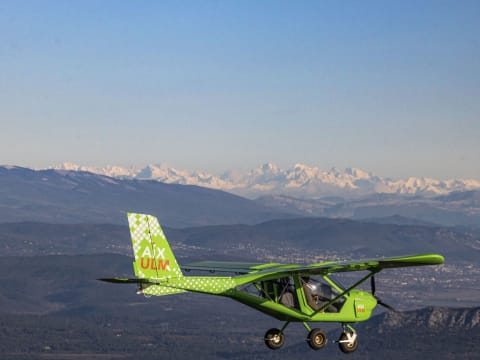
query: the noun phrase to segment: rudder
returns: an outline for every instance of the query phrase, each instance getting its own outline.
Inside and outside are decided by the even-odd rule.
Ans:
[[[133,264],[135,275],[139,278],[158,278],[173,277],[178,278],[183,276],[183,275],[170,247],[163,231],[156,217],[151,215],[134,213],[128,213],[128,218],[135,260]]]

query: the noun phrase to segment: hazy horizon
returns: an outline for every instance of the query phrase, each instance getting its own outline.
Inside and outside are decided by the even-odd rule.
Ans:
[[[179,167],[174,164],[160,161],[160,162],[141,164],[129,164],[123,165],[114,163],[96,166],[87,164],[75,163],[68,161],[62,162],[45,166],[35,166],[12,164],[0,164],[0,167],[17,167],[35,170],[47,170],[51,169],[91,171],[95,173],[102,174],[109,176],[124,176],[115,174],[109,175],[111,170],[114,172],[116,168],[121,168],[122,170],[139,171],[150,167],[168,169],[174,169],[181,172],[185,172],[185,175],[191,176],[197,173],[221,178],[225,177],[230,179],[233,174],[233,179],[237,176],[247,176],[250,171],[259,170],[271,165],[277,167],[280,172],[285,174],[285,172],[294,169],[297,165],[313,170],[318,169],[323,172],[327,172],[337,171],[340,173],[344,173],[350,170],[358,170],[374,177],[379,177],[386,180],[399,181],[401,180],[406,181],[410,179],[428,179],[442,182],[452,180],[480,181],[475,178],[463,178],[459,177],[453,178],[438,178],[409,176],[401,177],[379,174],[373,171],[356,167],[348,167],[342,168],[334,166],[329,168],[322,168],[318,166],[310,164],[298,162],[285,166],[281,166],[273,162],[262,163],[250,168],[235,168],[231,167],[217,171],[210,171],[199,168],[193,168]]]
[[[0,7],[0,116],[2,123],[0,134],[0,163],[38,168],[50,166],[66,161],[88,166],[155,164],[165,162],[179,168],[217,173],[229,169],[252,169],[270,161],[283,168],[300,163],[325,169],[354,167],[385,177],[399,178],[414,177],[479,179],[480,129],[480,3],[476,1],[430,1],[425,2],[335,1],[316,2],[306,1],[183,2],[47,1],[3,1]]]

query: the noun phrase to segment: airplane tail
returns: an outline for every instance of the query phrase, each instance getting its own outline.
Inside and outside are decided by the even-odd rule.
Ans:
[[[157,278],[181,278],[183,275],[170,247],[162,229],[156,217],[151,215],[132,213],[128,213],[128,218],[135,260],[133,263],[134,272],[137,277],[142,279]]]

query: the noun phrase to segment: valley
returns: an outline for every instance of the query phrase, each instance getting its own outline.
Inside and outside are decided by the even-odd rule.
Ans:
[[[83,172],[39,171],[17,168],[0,170],[0,280],[3,285],[0,295],[0,358],[5,359],[169,359],[190,359],[193,351],[198,358],[229,359],[288,359],[313,355],[304,342],[305,330],[300,326],[291,326],[286,330],[287,342],[282,350],[273,353],[264,346],[263,337],[266,329],[279,325],[277,321],[228,299],[190,293],[149,299],[136,295],[134,285],[118,286],[98,282],[98,277],[132,277],[132,248],[124,211],[140,209],[158,216],[180,264],[204,260],[226,260],[306,264],[327,261],[408,255],[415,253],[440,253],[447,259],[442,266],[386,270],[376,276],[377,296],[401,312],[393,314],[378,307],[372,320],[356,325],[362,342],[354,358],[363,359],[386,356],[393,360],[421,352],[425,359],[477,358],[479,341],[478,300],[480,296],[480,233],[475,223],[476,193],[454,194],[431,200],[380,196],[378,201],[401,202],[418,209],[414,202],[433,202],[438,211],[454,206],[463,214],[446,223],[438,215],[430,222],[424,216],[384,211],[349,214],[351,218],[325,216],[305,208],[305,200],[282,198],[276,204],[261,198],[253,201],[219,191],[197,187],[127,179],[116,179]],[[337,325],[324,324],[331,342],[320,355],[338,358],[339,352],[334,342],[340,333]],[[353,284],[359,273],[337,274],[337,280],[346,285]],[[342,209],[337,199],[326,199],[322,204]],[[465,216],[473,216],[473,224],[465,225]],[[351,205],[358,208],[362,201],[352,200]],[[364,199],[363,206],[371,206],[373,201]],[[366,283],[361,289],[371,291]]]

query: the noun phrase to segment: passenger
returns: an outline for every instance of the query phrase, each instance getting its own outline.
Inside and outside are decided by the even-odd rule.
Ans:
[[[297,304],[295,295],[294,288],[290,283],[289,279],[287,278],[282,278],[284,279],[279,279],[279,288],[281,289],[281,293],[279,301],[282,305],[292,308],[297,308]]]

